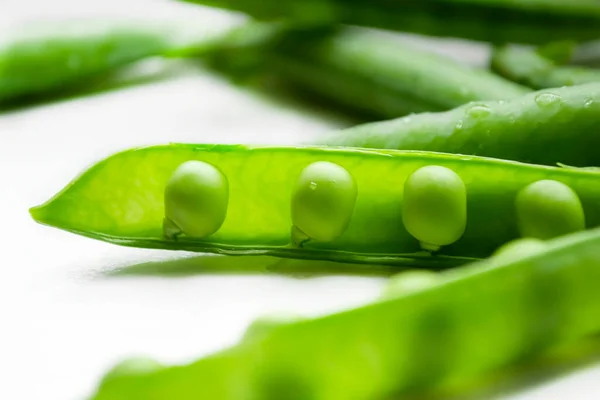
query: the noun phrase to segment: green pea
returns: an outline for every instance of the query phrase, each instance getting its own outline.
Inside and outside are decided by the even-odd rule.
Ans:
[[[171,176],[166,186],[164,194],[165,210],[164,230],[167,237],[173,237],[182,233],[190,237],[201,238],[208,236],[216,232],[222,225],[226,216],[228,203],[229,189],[227,178],[216,167],[201,161],[187,161],[180,165]]]
[[[354,179],[348,171],[339,165],[329,162],[315,162],[304,168],[297,182],[291,201],[291,213],[293,225],[293,239],[297,244],[310,239],[323,242],[330,242],[342,235],[347,228],[352,216],[357,195],[357,187]]]
[[[405,227],[412,236],[419,240],[423,249],[430,251],[437,251],[442,246],[452,244],[462,236],[466,227],[466,188],[461,178],[453,171],[445,167],[432,165],[418,169],[405,181],[402,217]]]
[[[515,201],[518,228],[522,237],[531,237],[545,240],[585,229],[585,220],[583,208],[578,196],[570,187],[560,182],[552,180],[541,180],[528,185],[518,193]]]
[[[500,260],[503,262],[517,261],[528,256],[535,254],[544,250],[548,245],[542,240],[535,238],[520,238],[511,241],[501,246],[493,253],[492,257],[496,260]]]
[[[389,299],[417,291],[432,286],[440,280],[440,276],[439,273],[428,270],[413,270],[400,273],[393,276],[389,279],[381,294],[381,299]]]

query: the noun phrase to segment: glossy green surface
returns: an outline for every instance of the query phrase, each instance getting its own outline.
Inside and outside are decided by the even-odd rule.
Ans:
[[[542,44],[555,40],[590,40],[599,38],[600,3],[593,0],[571,0],[567,1],[545,0],[532,1],[496,0],[492,2],[477,0],[433,0],[411,1],[366,0],[182,0],[188,2],[240,11],[260,20],[279,20],[284,18],[307,24],[322,24],[341,23],[438,36],[447,36],[501,43],[509,42]]]
[[[167,182],[164,197],[166,222],[164,223],[166,236],[170,237],[181,234],[196,238],[203,238],[216,232],[224,222],[227,212],[229,197],[229,184],[223,173],[212,165],[201,161],[187,161],[178,166]]]
[[[557,65],[551,60],[538,53],[535,49],[520,47],[512,45],[506,45],[495,48],[492,54],[491,64],[491,68],[500,75],[519,83],[537,89],[554,88],[577,85],[593,82],[600,82],[600,71],[592,68],[573,66],[561,66]]]
[[[208,399],[231,400],[278,400],[285,399],[320,400],[343,399],[364,400],[396,398],[408,392],[440,385],[457,385],[535,355],[553,345],[581,338],[600,331],[600,294],[597,287],[600,277],[600,229],[594,229],[548,242],[547,250],[516,261],[504,262],[488,260],[441,273],[440,283],[385,301],[379,301],[351,310],[275,328],[261,340],[246,342],[186,365],[178,365],[140,377],[129,377],[101,386],[90,399],[95,400],[187,400]]]
[[[518,228],[522,236],[536,238],[544,240],[585,229],[585,214],[578,195],[568,185],[552,180],[541,180],[528,185],[518,192],[515,202]]]
[[[330,242],[342,235],[350,223],[354,210],[357,194],[356,182],[350,173],[342,167],[334,163],[318,161],[309,165],[303,169],[294,188],[291,201],[291,216],[293,225],[306,240],[314,240],[322,242]]]
[[[502,259],[502,262],[517,261],[520,259],[527,257],[535,253],[541,252],[545,250],[547,246],[545,241],[535,238],[527,237],[513,240],[499,247],[492,255],[497,261]]]
[[[311,144],[324,145],[433,151],[490,157],[540,164],[555,165],[560,162],[571,166],[600,166],[600,123],[600,82],[583,85],[537,91],[512,100],[469,103],[450,111],[434,113],[424,113],[386,121],[365,124],[339,131],[310,138]]]
[[[142,59],[160,54],[169,47],[166,32],[162,30],[116,24],[108,24],[87,26],[81,24],[60,24],[55,28],[42,33],[12,37],[4,41],[0,48],[0,103],[6,102],[25,97],[73,88],[76,85],[97,78],[118,68]]]
[[[269,82],[275,78],[342,107],[357,111],[372,119],[394,118],[411,113],[447,110],[471,101],[515,98],[529,92],[528,88],[513,83],[483,68],[474,68],[411,43],[388,34],[355,27],[339,27],[328,29],[302,29],[287,27],[282,24],[257,23],[252,22],[225,34],[220,45],[216,41],[209,52],[204,51],[199,55],[212,69],[232,75],[249,75]]]
[[[438,283],[442,282],[440,278],[442,275],[435,271],[420,269],[422,270],[411,270],[399,273],[389,278],[380,296],[383,299],[390,299],[392,298],[406,295],[412,292],[415,292]]]
[[[426,250],[437,251],[442,247],[456,242],[463,235],[467,222],[467,194],[465,185],[460,176],[450,169],[436,165],[429,165],[421,168],[412,173],[405,181],[404,188],[402,211],[402,219],[405,226],[412,236],[419,240],[422,248]]]
[[[341,148],[248,146],[234,145],[171,144],[123,151],[100,161],[84,172],[46,203],[31,209],[31,214],[38,222],[75,233],[121,245],[140,247],[232,254],[271,255],[283,257],[340,261],[421,265],[433,268],[463,263],[470,257],[486,257],[505,242],[518,237],[514,203],[517,192],[528,184],[541,179],[555,179],[569,185],[580,196],[586,215],[588,227],[600,226],[600,174],[596,171],[529,165],[507,161],[445,154]],[[461,177],[467,188],[467,227],[463,236],[435,257],[420,252],[419,242],[406,231],[402,222],[402,205],[404,181],[412,172],[426,165],[438,165],[450,168]],[[302,169],[315,161],[329,161],[344,167],[355,179],[358,191],[354,213],[347,230],[336,240],[326,243],[310,242],[300,249],[291,246],[290,228],[292,224],[290,209],[293,188]],[[220,169],[229,181],[229,204],[226,218],[220,230],[206,239],[198,240],[182,237],[172,240],[163,239],[162,224],[164,214],[163,197],[164,186],[176,167],[188,159],[205,161]]]

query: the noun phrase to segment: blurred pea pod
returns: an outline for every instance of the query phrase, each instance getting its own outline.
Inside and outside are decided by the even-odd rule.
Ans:
[[[298,89],[297,93],[313,95],[333,106],[343,108],[372,120],[397,117],[413,113],[448,110],[472,101],[513,99],[529,92],[529,88],[516,84],[485,69],[468,66],[452,59],[418,47],[400,38],[356,27],[303,27],[282,23],[264,23],[252,21],[226,33],[220,40],[215,40],[209,52],[204,45],[198,53],[203,62],[216,72],[251,82],[262,88],[268,87],[273,81]],[[188,56],[194,55],[190,49]]]
[[[441,273],[434,282],[360,307],[331,315],[273,326],[261,336],[189,364],[169,367],[143,374],[126,376],[101,384],[92,400],[185,400],[208,399],[231,400],[308,400],[350,399],[361,400],[399,398],[405,393],[438,388],[457,387],[535,356],[564,343],[574,343],[600,331],[600,295],[597,288],[600,277],[600,229],[594,229],[547,241],[543,248],[524,251],[523,247],[504,248],[500,254],[476,263]]]
[[[211,35],[204,32],[196,34],[191,38],[185,37],[183,27],[115,20],[72,21],[70,20],[41,28],[29,26],[11,29],[0,45],[0,105],[22,100],[29,100],[41,95],[54,95],[92,82],[135,62],[155,56],[167,56],[193,44],[197,48],[210,41]]]
[[[558,87],[578,85],[593,82],[600,82],[600,70],[598,70],[583,66],[561,65],[551,58],[552,56],[559,58],[560,56],[553,52],[553,48],[542,48],[538,49],[510,44],[496,47],[492,53],[491,68],[500,75],[515,82],[537,89],[554,88]]]
[[[328,25],[341,23],[436,36],[456,37],[496,43],[503,43],[507,42],[541,44],[556,40],[592,40],[600,37],[600,3],[593,0],[571,0],[567,1],[547,0],[431,0],[409,1],[369,0],[248,0],[243,1],[223,0],[181,0],[188,2],[243,12],[257,19],[268,21],[286,19],[305,24],[313,25],[317,24]]]

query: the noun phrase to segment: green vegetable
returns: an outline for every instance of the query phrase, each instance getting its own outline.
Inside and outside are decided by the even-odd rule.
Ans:
[[[441,281],[441,276],[439,273],[428,270],[412,270],[410,271],[402,272],[391,277],[382,291],[381,298],[385,300],[392,298],[409,294],[429,287]]]
[[[491,66],[493,70],[502,76],[513,81],[529,86],[536,89],[553,88],[565,86],[579,85],[591,82],[600,82],[600,71],[585,67],[569,66],[558,66],[551,60],[542,55],[534,49],[512,45],[506,45],[495,48],[492,57]]]
[[[356,184],[351,174],[341,166],[330,162],[321,161],[312,163],[303,169],[293,193],[291,204],[291,217],[293,225],[293,238],[296,243],[302,244],[307,240],[315,240],[323,242],[330,242],[342,235],[347,228],[353,213],[357,195],[357,189]]]
[[[190,237],[203,238],[216,232],[224,222],[227,212],[229,189],[227,179],[218,169],[211,165],[201,161],[188,161],[181,164],[175,171],[166,184],[165,193],[165,213],[164,230],[167,237],[173,237],[183,233]]]
[[[540,164],[554,165],[558,162],[578,167],[600,165],[600,118],[600,82],[568,87],[542,90],[508,101],[491,101],[470,103],[446,112],[424,113],[386,121],[365,124],[339,131],[308,138],[304,142],[316,145],[346,146],[371,148],[433,151],[498,158]]]
[[[312,25],[325,25],[340,24],[359,25],[403,32],[410,32],[428,35],[456,37],[498,43],[508,42],[542,44],[557,40],[572,40],[579,41],[597,39],[600,35],[600,3],[594,0],[571,0],[567,1],[553,0],[520,1],[508,0],[433,0],[407,1],[371,0],[256,0],[252,1],[212,0],[182,0],[187,2],[223,8],[242,12],[260,20],[270,21],[287,19],[299,24]]]
[[[544,251],[516,260],[489,259],[443,273],[438,284],[401,296],[318,318],[281,326],[256,342],[245,342],[189,364],[170,367],[147,376],[124,378],[102,388],[92,396],[91,400],[190,400],[195,399],[243,400],[308,399],[315,400],[346,399],[365,400],[395,398],[424,389],[457,387],[539,354],[553,346],[575,341],[600,332],[600,293],[597,286],[600,279],[600,229],[594,229],[551,240]]]
[[[137,26],[131,23],[126,24],[108,23],[99,24],[91,23],[64,23],[52,28],[24,34],[19,30],[11,37],[5,38],[0,46],[0,103],[6,103],[34,96],[73,88],[83,83],[88,83],[133,62],[161,54],[173,46],[165,30],[154,27]]]
[[[241,340],[249,341],[250,340],[256,340],[262,338],[278,327],[285,324],[289,324],[300,321],[301,317],[295,315],[284,314],[280,315],[268,315],[255,319],[247,328]]]
[[[454,243],[463,235],[467,221],[467,196],[465,184],[457,174],[449,168],[435,165],[430,165],[421,168],[411,174],[405,182],[404,187],[402,211],[402,217],[404,224],[410,234],[419,240],[422,248],[429,251],[438,251],[440,247]]]
[[[594,67],[600,67],[600,40],[597,38],[586,43],[582,43],[576,46],[575,47],[568,61],[570,64]]]
[[[544,241],[536,238],[527,237],[513,240],[499,247],[492,255],[496,260],[501,259],[503,263],[512,260],[516,261],[522,258],[545,250],[547,246]]]
[[[516,200],[516,212],[519,229],[522,236],[543,239],[547,239],[585,229],[585,217],[583,207],[577,193],[564,183],[553,180],[541,180],[530,184],[519,191]]]
[[[469,67],[446,57],[421,49],[402,40],[380,33],[354,27],[339,27],[328,29],[304,29],[284,25],[252,22],[223,35],[220,45],[216,39],[211,50],[201,52],[200,58],[213,69],[234,76],[242,76],[260,86],[267,87],[275,78],[286,84],[362,114],[370,118],[392,118],[416,112],[447,110],[471,101],[515,98],[529,92],[528,88],[517,85],[485,69]]]
[[[103,378],[101,383],[102,385],[107,384],[114,379],[119,379],[123,377],[142,375],[152,373],[157,371],[164,367],[164,366],[154,359],[142,356],[128,358],[120,362],[111,369]]]
[[[519,190],[536,181],[550,179],[568,184],[580,197],[589,228],[600,226],[600,174],[596,171],[531,165],[503,160],[437,153],[405,151],[356,149],[351,148],[219,145],[211,144],[169,144],[132,149],[115,154],[97,163],[76,178],[45,204],[32,208],[31,215],[38,222],[85,236],[125,246],[217,253],[235,255],[268,255],[293,258],[398,265],[424,266],[432,268],[461,264],[473,258],[487,257],[502,244],[519,237],[515,209],[515,199]],[[465,183],[467,195],[467,224],[464,234],[454,243],[444,247],[434,256],[421,250],[419,243],[405,228],[402,219],[403,188],[406,180],[416,169],[434,164],[454,170]],[[316,162],[330,162],[343,167],[354,179],[358,191],[353,214],[349,224],[341,236],[329,242],[307,241],[301,248],[293,245],[290,230],[292,224],[291,205],[298,178],[306,166]],[[219,230],[209,237],[201,239],[180,236],[173,240],[163,237],[164,189],[173,172],[183,163],[192,159],[214,165],[229,181],[229,198],[226,218]]]

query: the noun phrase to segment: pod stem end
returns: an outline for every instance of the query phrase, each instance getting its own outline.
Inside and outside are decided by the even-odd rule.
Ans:
[[[297,227],[293,224],[291,231],[291,236],[293,245],[302,248],[307,241],[308,243],[311,239],[303,232]]]
[[[171,239],[176,239],[177,237],[183,233],[179,227],[173,222],[169,219],[165,217],[163,220],[163,233],[166,238]]]

